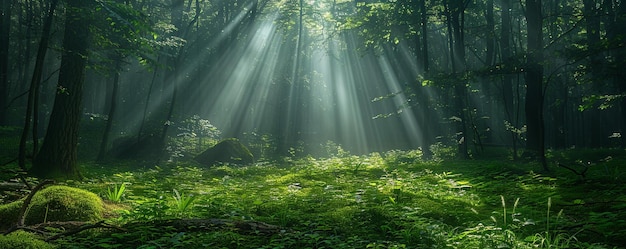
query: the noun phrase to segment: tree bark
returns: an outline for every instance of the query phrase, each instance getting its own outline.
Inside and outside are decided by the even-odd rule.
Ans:
[[[626,47],[622,46],[615,51],[615,61],[622,64],[617,66],[618,70],[618,74],[614,78],[614,82],[620,94],[626,95],[626,70],[623,70],[626,63]],[[613,31],[615,32],[615,39],[619,39],[623,45],[626,40],[626,1],[621,1],[619,8],[617,11],[617,19],[614,25]],[[626,146],[626,97],[622,97],[620,103],[619,103],[621,111],[621,122],[620,126],[621,130],[621,145],[622,147]]]
[[[515,65],[510,65],[511,63],[512,50],[511,45],[511,27],[512,29],[511,20],[511,0],[501,0],[501,7],[502,11],[501,16],[501,24],[500,45],[501,61],[505,69],[505,73],[502,78],[502,93],[506,119],[512,126],[517,127],[518,125],[518,121],[515,115],[513,85],[512,71],[511,68]],[[517,133],[511,130],[509,131],[511,139],[510,141],[513,149],[513,159],[516,160],[518,155],[517,147],[518,139]]]
[[[536,156],[545,170],[549,170],[545,159],[545,142],[543,110],[544,95],[543,94],[543,77],[544,71],[542,63],[543,59],[543,35],[542,4],[541,0],[526,0],[526,7],[527,33],[527,47],[526,84],[526,100],[525,105],[527,129],[527,139],[526,150]]]
[[[487,4],[485,14],[486,21],[487,27],[486,47],[485,62],[486,66],[492,66],[495,60],[495,30],[494,7],[494,0],[487,0]]]
[[[36,58],[34,71],[31,80],[27,102],[26,113],[24,119],[24,124],[19,144],[18,159],[18,164],[21,169],[26,170],[26,142],[28,138],[29,131],[31,120],[31,118],[38,114],[32,110],[35,103],[39,103],[34,99],[39,95],[35,94],[39,91],[39,86],[41,82],[43,71],[44,62],[50,37],[51,28],[55,10],[58,2],[58,0],[53,0],[50,4],[49,12],[45,20]],[[33,152],[33,156],[35,156],[37,148],[37,144],[34,142]],[[33,140],[37,139],[36,134],[33,135]],[[34,126],[33,132],[35,132],[36,126]]]
[[[428,48],[427,21],[428,19],[426,5],[426,0],[421,0],[419,4],[421,17],[420,23],[421,27],[422,49],[422,62],[424,74],[428,74],[430,70],[429,55]]]
[[[452,1],[446,1],[448,29],[450,46],[452,71],[455,76],[460,81],[454,84],[454,113],[458,119],[457,123],[456,138],[458,145],[458,156],[465,159],[469,157],[468,148],[468,136],[467,127],[466,102],[465,100],[467,92],[466,83],[462,80],[466,67],[465,62],[466,56],[464,44],[464,23],[463,23],[465,7],[465,1],[460,1],[454,0]]]
[[[277,150],[280,155],[288,155],[289,150],[297,145],[297,140],[299,139],[298,130],[300,127],[300,121],[301,117],[297,116],[298,112],[294,111],[294,107],[296,109],[300,108],[300,100],[299,95],[301,94],[300,79],[301,56],[304,32],[304,25],[303,21],[304,17],[304,0],[299,0],[298,5],[297,33],[294,52],[293,62],[293,66],[291,69],[291,82],[286,86],[281,86],[282,95],[286,100],[281,104],[280,108],[277,128],[278,128],[277,134],[279,134]]]
[[[43,178],[54,177],[71,178],[82,178],[77,165],[77,153],[79,126],[81,115],[81,108],[82,94],[88,51],[89,24],[86,20],[89,15],[91,1],[77,0],[66,0],[66,16],[62,60],[57,87],[57,93],[54,103],[46,135],[40,152],[35,159],[30,171],[33,175]]]
[[[102,161],[105,160],[109,142],[110,134],[112,129],[115,113],[116,115],[117,103],[117,97],[119,89],[120,64],[122,63],[118,57],[114,74],[114,78],[112,84],[113,84],[111,92],[110,100],[110,104],[108,114],[108,118],[100,145],[99,152],[97,158],[98,161]]]
[[[173,85],[168,111],[162,130],[159,143],[160,143],[159,150],[161,151],[165,149],[166,140],[169,127],[172,123],[178,91],[178,86],[180,83],[179,70],[178,70],[183,52],[183,46],[168,60],[168,66],[172,69],[166,77],[168,83]],[[183,18],[184,0],[172,0],[171,10],[171,21],[177,28],[176,36],[183,38],[184,31],[183,28]]]
[[[9,77],[8,73],[9,53],[9,48],[10,44],[9,42],[11,22],[11,5],[12,1],[8,0],[2,0],[2,3],[0,7],[0,125],[4,125],[7,124],[7,116],[9,93]]]

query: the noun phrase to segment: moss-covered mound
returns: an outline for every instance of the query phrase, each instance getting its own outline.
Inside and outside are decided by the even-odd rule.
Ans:
[[[36,193],[33,197],[26,215],[25,224],[28,225],[54,221],[94,221],[100,219],[104,210],[103,203],[101,199],[94,193],[81,189],[64,186],[51,186]],[[0,206],[0,225],[3,230],[16,222],[19,211],[24,199]]]
[[[195,160],[204,165],[208,167],[221,163],[242,164],[249,164],[254,162],[254,158],[250,150],[237,139],[235,138],[229,138],[231,139],[226,139],[220,142],[214,146],[206,150],[201,154],[196,157]]]
[[[17,248],[24,249],[50,249],[55,248],[54,246],[45,242],[41,240],[35,235],[27,232],[21,231],[17,231],[7,235],[0,235],[0,249],[13,249]]]

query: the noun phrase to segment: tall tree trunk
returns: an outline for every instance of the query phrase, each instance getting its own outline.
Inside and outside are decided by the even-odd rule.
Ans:
[[[505,73],[502,78],[502,93],[506,119],[510,125],[516,127],[519,125],[515,115],[513,86],[512,69],[515,65],[510,65],[511,63],[512,50],[511,45],[511,31],[512,27],[511,22],[511,0],[501,0],[501,7],[502,11],[501,16],[501,20],[500,49],[502,64],[506,68]],[[517,149],[518,137],[517,133],[510,129],[511,143],[513,150],[513,159],[516,160],[518,154]]]
[[[145,126],[145,124],[147,117],[148,109],[150,105],[151,98],[154,86],[156,82],[157,73],[158,71],[158,67],[155,67],[152,75],[151,80],[146,97],[144,108],[140,125],[137,135],[137,142],[138,144],[141,140]],[[159,63],[160,59],[158,56],[157,60],[157,64]]]
[[[304,25],[303,21],[304,13],[304,0],[299,0],[298,15],[297,25],[298,26],[293,61],[293,65],[291,73],[291,83],[285,86],[287,91],[283,90],[281,96],[285,96],[286,100],[284,104],[281,104],[279,115],[278,134],[280,134],[277,150],[279,154],[284,155],[289,151],[289,149],[297,144],[299,124],[300,117],[296,116],[298,112],[292,108],[299,108],[300,80],[300,74],[302,46],[304,31],[303,33]]]
[[[487,27],[486,48],[485,61],[486,66],[492,66],[495,60],[495,41],[496,37],[495,32],[494,6],[494,0],[487,0],[487,4],[485,14],[486,21]]]
[[[420,25],[421,25],[422,51],[422,62],[424,74],[428,75],[429,71],[430,71],[428,45],[427,21],[428,19],[426,5],[426,0],[421,0],[419,4],[421,16]]]
[[[118,58],[115,69],[110,98],[110,102],[107,121],[103,135],[100,145],[99,152],[97,158],[98,161],[105,161],[106,155],[108,148],[109,140],[116,112],[117,106],[117,97],[119,89],[119,83],[120,69],[121,71],[120,64],[123,62]]]
[[[615,51],[615,61],[622,64],[617,66],[618,70],[618,74],[614,78],[613,80],[620,94],[626,95],[626,70],[623,70],[626,65],[626,49],[623,45]],[[616,21],[611,25],[614,25],[611,32],[613,33],[614,39],[620,39],[621,44],[624,44],[626,41],[626,2],[622,0],[619,7],[616,12]],[[626,96],[623,96],[620,101],[619,105],[621,110],[621,122],[620,126],[621,130],[621,146],[626,146]]]
[[[27,40],[32,36],[33,30],[35,27],[34,21],[35,19],[35,12],[32,1],[27,1],[24,3],[25,7],[25,11],[18,11],[19,19],[19,26],[26,30],[20,38]],[[19,75],[18,82],[27,82],[29,70],[31,62],[31,51],[32,49],[31,42],[22,42],[18,44],[21,46],[18,64],[18,73]],[[26,84],[17,84],[18,92],[25,92],[28,85]]]
[[[172,123],[175,108],[177,103],[176,102],[178,91],[178,86],[180,83],[179,69],[183,51],[183,46],[168,60],[168,66],[172,69],[166,77],[166,81],[169,84],[173,84],[173,88],[170,101],[167,115],[162,130],[159,143],[160,143],[159,150],[162,151],[165,147],[167,135],[169,128]],[[183,29],[183,20],[184,0],[172,0],[171,10],[171,21],[177,28],[175,35],[182,38],[182,37],[185,32]]]
[[[50,5],[49,11],[44,24],[36,58],[34,71],[31,80],[27,102],[26,113],[24,119],[24,124],[19,144],[18,159],[18,164],[22,169],[26,170],[26,141],[27,141],[30,128],[31,117],[36,116],[37,112],[33,116],[33,107],[36,102],[35,98],[39,95],[35,94],[39,91],[39,86],[42,80],[43,68],[48,45],[50,37],[50,33],[55,10],[58,2],[58,0],[53,0]],[[33,147],[33,157],[36,156],[37,147]],[[33,140],[37,139],[36,133],[33,136]],[[35,142],[32,146],[38,146]],[[35,130],[38,127],[34,126]]]
[[[460,1],[452,0],[445,3],[447,11],[448,32],[450,44],[452,72],[459,80],[454,86],[454,104],[455,114],[458,119],[457,123],[456,138],[458,145],[458,155],[462,158],[469,158],[468,145],[466,112],[466,102],[465,100],[467,92],[466,82],[463,81],[461,76],[465,70],[465,56],[463,19],[465,8],[465,1]]]
[[[600,46],[600,34],[601,30],[600,23],[600,13],[596,6],[596,0],[583,0],[584,8],[584,13],[586,29],[587,46],[591,49]],[[602,62],[603,57],[601,53],[595,53],[590,56],[590,62],[589,66],[591,70],[591,74],[592,80],[599,79],[600,73],[600,67],[603,63]]]
[[[526,86],[526,98],[525,107],[527,127],[527,139],[526,150],[536,156],[545,170],[549,170],[545,158],[545,142],[543,108],[544,97],[543,90],[543,77],[544,71],[542,63],[543,61],[543,28],[542,4],[541,0],[526,0],[527,40],[527,49]]]
[[[57,93],[54,103],[46,135],[40,152],[35,159],[30,172],[34,175],[42,178],[48,177],[82,178],[77,163],[77,150],[79,127],[81,115],[82,88],[84,81],[88,51],[89,23],[86,19],[89,15],[91,1],[77,0],[66,0],[66,8],[65,29],[63,41],[63,51],[62,60],[57,87]]]
[[[11,22],[11,3],[14,1],[8,0],[2,0],[0,8],[0,125],[3,125],[7,124],[7,117],[9,93],[9,77],[8,73],[9,53],[9,42]]]
[[[417,51],[421,51],[421,57],[417,56],[416,60],[421,62],[424,78],[428,78],[430,69],[429,61],[428,30],[428,19],[426,5],[426,0],[419,0],[420,19],[419,22],[421,31],[418,35],[416,32],[416,40],[421,39],[421,47],[415,49]],[[435,118],[433,109],[431,108],[430,97],[427,93],[427,86],[423,86],[421,82],[417,82],[417,89],[419,96],[418,102],[419,100],[420,109],[414,108],[421,113],[417,113],[416,116],[421,116],[424,123],[432,122]],[[423,159],[427,160],[432,158],[432,152],[429,147],[435,142],[435,128],[431,125],[424,125],[422,128],[423,140],[421,143]]]

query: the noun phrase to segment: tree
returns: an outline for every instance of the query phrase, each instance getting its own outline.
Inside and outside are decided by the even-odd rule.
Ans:
[[[543,76],[544,72],[543,67],[543,29],[542,0],[527,0],[526,5],[525,14],[527,22],[527,49],[526,74],[525,83],[526,81],[526,100],[525,105],[527,128],[527,140],[526,149],[531,153],[538,158],[544,169],[548,171],[545,155],[545,141],[543,111],[544,96],[543,89]]]
[[[115,64],[116,64],[113,78],[112,87],[110,95],[110,104],[108,112],[108,117],[107,121],[101,142],[97,158],[98,161],[102,161],[105,160],[109,142],[110,137],[113,125],[113,121],[116,113],[117,107],[117,97],[119,89],[120,68],[122,63],[123,63],[122,58],[118,58]]]
[[[159,142],[158,150],[163,150],[165,147],[167,133],[173,118],[178,92],[180,81],[182,77],[180,77],[179,64],[184,56],[182,52],[183,48],[182,46],[173,53],[172,57],[168,58],[167,65],[171,68],[166,77],[166,83],[173,84],[173,89],[171,95],[170,103],[165,121],[162,130]],[[171,23],[176,27],[176,31],[175,35],[181,38],[184,36],[183,25],[183,18],[184,0],[171,0]]]
[[[66,7],[65,30],[64,32],[62,61],[57,86],[57,91],[47,131],[40,152],[33,162],[33,166],[29,171],[34,175],[40,177],[57,177],[82,178],[77,163],[77,151],[79,126],[81,115],[81,106],[83,86],[88,53],[89,35],[89,24],[88,19],[92,5],[92,1],[76,0],[66,0]]]
[[[501,11],[502,9],[501,20],[500,49],[501,57],[505,67],[513,68],[515,65],[507,65],[507,62],[511,61],[510,57],[512,56],[511,39],[511,0],[501,0]],[[506,70],[511,72],[505,72],[502,78],[502,92],[505,116],[508,119],[505,121],[517,126],[517,118],[515,118],[514,99],[511,69]],[[513,149],[513,159],[517,159],[517,133],[511,130],[510,132],[511,138],[511,142]]]
[[[464,36],[464,32],[465,10],[469,1],[444,1],[444,5],[446,9],[448,32],[449,46],[451,58],[451,63],[453,75],[457,77],[465,73],[466,67],[466,58]],[[468,140],[466,108],[467,104],[465,99],[467,94],[467,87],[462,75],[454,85],[454,108],[455,118],[454,119],[457,124],[456,130],[458,147],[458,155],[462,158],[466,158],[469,156],[468,151]]]
[[[128,3],[123,3],[119,0],[110,2],[100,2],[104,13],[109,18],[102,18],[106,21],[93,25],[92,29],[98,29],[98,34],[94,35],[93,39],[99,50],[94,50],[93,53],[102,53],[101,58],[101,67],[109,73],[113,74],[112,85],[108,91],[107,95],[108,99],[108,110],[106,124],[103,134],[97,158],[98,161],[103,161],[107,155],[110,139],[117,110],[120,81],[120,74],[122,67],[126,62],[127,57],[133,55],[138,58],[144,58],[154,53],[151,47],[151,41],[143,38],[143,36],[151,32],[150,22],[142,12],[134,10]]]
[[[37,120],[37,113],[35,108],[36,100],[38,96],[39,86],[42,78],[44,62],[50,37],[50,33],[55,10],[59,0],[53,0],[50,4],[49,11],[45,21],[38,49],[37,56],[35,63],[35,66],[28,93],[28,97],[24,121],[24,125],[19,145],[18,165],[23,169],[26,170],[25,162],[26,152],[26,141],[28,137],[31,119],[33,117],[33,123],[36,124]],[[33,131],[33,138],[34,142],[33,147],[33,157],[36,157],[38,147],[36,131],[37,127],[34,124]]]
[[[9,53],[9,42],[11,22],[11,3],[14,1],[6,0],[2,0],[0,8],[0,125],[6,124],[9,94],[9,77],[8,73]]]
[[[626,2],[620,0],[620,4],[616,11],[616,20],[610,26],[609,35],[613,42],[620,44],[615,51],[615,62],[619,63],[615,67],[617,71],[616,75],[614,77],[613,81],[622,97],[619,103],[621,110],[621,146],[626,146],[626,124],[626,71],[623,70],[626,63],[626,47],[624,44],[626,41]]]

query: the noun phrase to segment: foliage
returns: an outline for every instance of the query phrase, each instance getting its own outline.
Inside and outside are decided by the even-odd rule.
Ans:
[[[121,202],[121,198],[122,198],[126,189],[126,187],[125,183],[123,183],[118,187],[117,183],[112,190],[110,187],[107,187],[107,191],[106,195],[107,199],[113,202]]]
[[[192,208],[192,205],[195,199],[195,195],[189,195],[185,196],[184,194],[180,194],[178,190],[174,189],[173,190],[174,196],[173,196],[175,203],[175,210],[177,214],[181,216],[185,214],[188,209]]]
[[[252,154],[258,156],[260,160],[268,160],[275,159],[277,152],[277,142],[275,137],[270,134],[262,134],[255,132],[250,132],[248,133],[244,133],[244,137],[241,139],[242,143],[247,144]]]
[[[94,36],[93,40],[95,44],[93,52],[99,63],[93,63],[91,66],[98,70],[108,70],[112,68],[119,69],[114,66],[127,56],[133,56],[137,58],[142,62],[146,62],[156,49],[157,43],[154,41],[157,36],[153,29],[153,24],[146,14],[133,8],[132,6],[118,2],[109,0],[98,0],[95,9],[94,16],[101,17],[100,19],[87,20],[94,24],[90,27]]]
[[[217,127],[213,126],[209,120],[203,119],[198,115],[195,115],[182,121],[177,126],[178,134],[169,141],[168,144],[167,149],[170,154],[170,160],[173,160],[185,157],[192,157],[199,154],[207,148],[216,144],[219,140],[221,132]]]
[[[233,167],[228,165],[205,169],[190,166],[158,167],[123,173],[99,175],[99,179],[75,184],[87,189],[101,189],[101,182],[127,182],[126,202],[133,207],[116,218],[116,222],[146,221],[186,217],[255,220],[281,226],[286,231],[273,235],[244,234],[228,230],[198,232],[182,232],[169,228],[144,227],[125,233],[113,231],[71,236],[58,244],[64,248],[95,247],[104,244],[114,247],[146,248],[151,247],[178,248],[184,247],[239,248],[546,248],[611,248],[606,243],[617,247],[625,233],[613,227],[623,227],[624,215],[619,213],[620,203],[595,209],[592,203],[601,200],[623,200],[622,187],[602,186],[597,189],[616,188],[611,195],[597,193],[590,197],[578,188],[579,184],[567,178],[539,174],[528,170],[533,165],[501,161],[476,160],[470,161],[453,161],[449,160],[422,161],[420,150],[412,151],[393,151],[357,156],[346,153],[323,159],[308,157],[288,160],[290,166],[266,162],[255,165]],[[601,179],[602,166],[589,169],[590,179]],[[577,157],[581,152],[551,153],[552,158]],[[621,161],[624,153],[604,151]],[[599,237],[592,231],[601,231],[606,237]],[[516,196],[512,202],[504,196]],[[546,211],[546,199],[550,205]]]

